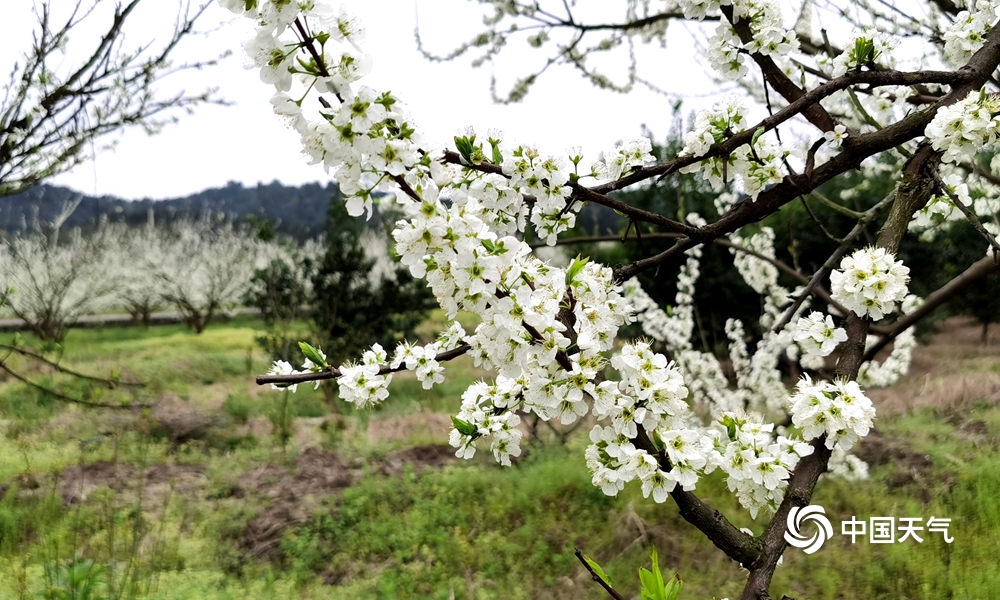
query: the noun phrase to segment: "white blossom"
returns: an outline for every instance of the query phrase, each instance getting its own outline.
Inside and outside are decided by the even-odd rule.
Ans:
[[[842,259],[839,270],[831,271],[831,294],[834,299],[859,316],[866,316],[879,321],[885,315],[894,311],[897,304],[906,296],[909,270],[901,261],[896,261],[894,256],[881,247],[870,247],[858,250]]]
[[[812,355],[827,356],[842,342],[847,340],[847,334],[845,329],[836,327],[831,316],[814,311],[807,317],[800,317],[796,323],[793,338],[799,345],[803,352]]]

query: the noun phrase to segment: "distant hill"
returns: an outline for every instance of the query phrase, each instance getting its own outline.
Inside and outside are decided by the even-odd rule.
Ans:
[[[324,186],[316,183],[299,186],[287,186],[277,182],[249,187],[230,181],[225,187],[208,189],[188,196],[163,200],[128,200],[110,196],[89,196],[64,187],[42,184],[22,193],[0,198],[0,231],[13,232],[30,228],[32,223],[52,223],[66,204],[82,196],[81,202],[63,226],[86,228],[95,225],[104,215],[115,221],[123,221],[133,224],[146,223],[150,209],[157,223],[163,223],[187,216],[196,216],[207,212],[224,214],[236,220],[243,221],[253,217],[270,219],[278,232],[299,239],[313,237],[322,233],[331,199],[340,192],[332,181]]]
[[[42,184],[22,193],[0,198],[0,231],[13,233],[31,228],[32,223],[49,224],[59,215],[65,205],[81,196],[81,202],[64,224],[64,228],[78,227],[86,229],[95,225],[105,216],[112,220],[137,225],[146,223],[151,209],[156,223],[164,224],[180,218],[195,217],[205,213],[223,214],[241,223],[257,218],[269,219],[275,226],[275,231],[301,241],[323,234],[331,199],[340,195],[335,183],[288,186],[275,182],[249,187],[231,181],[223,187],[209,189],[183,197],[161,200],[127,200],[112,196],[90,196],[65,187]],[[579,213],[577,229],[581,235],[607,234],[621,232],[625,221],[611,211],[601,209],[588,203]],[[368,226],[375,226],[377,219],[373,219]]]

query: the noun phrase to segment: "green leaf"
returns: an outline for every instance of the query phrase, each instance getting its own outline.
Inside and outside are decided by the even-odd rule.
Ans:
[[[755,145],[760,137],[765,133],[765,127],[758,127],[755,131],[752,137],[751,144],[750,142],[751,147]]]
[[[659,600],[655,592],[656,588],[654,575],[648,570],[644,568],[639,568],[639,574],[641,586],[641,600]]]
[[[492,139],[488,139],[492,149],[492,162],[498,165],[503,162],[503,156],[500,150],[499,145],[499,140]]]
[[[304,73],[316,76],[320,76],[320,71],[313,59],[310,58],[308,62],[300,58],[296,58],[296,60],[302,68]]]
[[[567,285],[572,284],[575,278],[583,269],[589,261],[589,258],[582,258],[578,255],[567,270],[566,275],[566,281]]]
[[[642,600],[667,600],[663,578],[658,563],[658,551],[653,547],[651,554],[652,571],[641,568],[639,570],[640,581],[642,585],[641,596]]]
[[[478,437],[478,428],[474,425],[468,422],[453,416],[451,418],[456,430],[463,435],[474,437]]]
[[[666,449],[666,444],[663,440],[658,430],[659,429],[654,429],[652,438],[653,446],[657,451],[662,452]]]
[[[396,99],[395,99],[390,92],[385,92],[374,102],[383,106],[387,109],[390,109],[392,105],[396,103]]]
[[[586,555],[582,555],[588,565],[599,578],[602,582],[613,588],[610,578],[598,563]]]
[[[667,583],[664,588],[665,592],[665,600],[678,600],[680,592],[684,582],[679,578],[678,574],[675,573],[673,577]]]
[[[468,137],[464,136],[455,136],[454,139],[457,150],[464,159],[471,164],[472,163],[474,148],[475,136]]]
[[[873,41],[864,37],[860,37],[855,40],[855,44],[852,53],[852,57],[858,66],[865,65],[873,63],[878,56]]]
[[[641,600],[677,600],[679,596],[683,583],[676,573],[668,582],[664,582],[658,563],[658,552],[654,547],[651,552],[651,571],[644,568],[639,569],[640,582],[642,586],[641,595]]]
[[[299,341],[299,347],[303,354],[319,368],[324,368],[328,366],[327,362],[318,349],[305,342]]]
[[[728,437],[732,441],[736,441],[736,432],[737,424],[734,418],[730,415],[726,415],[722,418],[721,422],[726,428]]]

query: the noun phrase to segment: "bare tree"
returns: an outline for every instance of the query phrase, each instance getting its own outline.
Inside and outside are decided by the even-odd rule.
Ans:
[[[111,3],[93,0],[89,3],[77,2],[69,14],[61,18],[54,15],[52,2],[40,1],[33,6],[37,22],[33,31],[31,47],[13,62],[0,102],[0,196],[18,193],[46,179],[70,169],[91,156],[94,142],[111,133],[136,125],[152,133],[182,112],[202,103],[218,101],[213,90],[192,94],[183,91],[164,95],[160,84],[166,77],[179,71],[201,68],[216,62],[212,60],[176,65],[171,63],[171,57],[184,37],[192,32],[194,23],[209,5],[182,3],[171,33],[164,42],[149,41],[136,46],[126,45],[125,34],[140,0],[131,0],[125,4],[115,3],[111,14],[104,8]],[[76,40],[79,30],[99,26],[101,33],[89,50],[83,50]]]

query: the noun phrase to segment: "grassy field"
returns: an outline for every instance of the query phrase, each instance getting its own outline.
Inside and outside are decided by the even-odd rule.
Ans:
[[[253,342],[261,323],[241,318],[195,335],[180,327],[71,331],[62,363],[98,376],[120,369],[122,379],[146,384],[90,392],[89,399],[105,403],[152,403],[143,410],[92,409],[56,401],[8,377],[0,385],[0,598],[344,598],[555,598],[607,598],[572,555],[577,546],[602,563],[619,589],[637,597],[637,568],[648,563],[650,547],[657,547],[664,571],[677,571],[686,584],[680,598],[738,597],[742,571],[677,515],[676,507],[645,502],[635,487],[611,499],[592,486],[582,458],[586,435],[576,431],[561,443],[543,424],[516,466],[502,470],[485,456],[459,463],[446,443],[450,416],[465,385],[480,375],[468,361],[454,365],[445,384],[429,392],[402,375],[393,382],[393,397],[380,410],[359,412],[339,404],[333,413],[322,391],[304,385],[293,395],[255,386],[252,375],[266,370],[266,359]],[[993,568],[1000,545],[1000,345],[980,347],[976,327],[957,320],[917,355],[914,374],[899,386],[873,394],[881,408],[876,431],[858,449],[872,465],[872,477],[862,483],[823,479],[815,498],[837,527],[842,519],[879,516],[951,518],[952,544],[924,531],[924,543],[873,544],[836,535],[813,556],[789,549],[771,590],[797,598],[992,598],[1000,587],[1000,574]],[[740,525],[760,530],[735,504],[720,477],[709,476],[699,484],[698,493]],[[35,375],[74,392],[82,384],[40,371]]]

